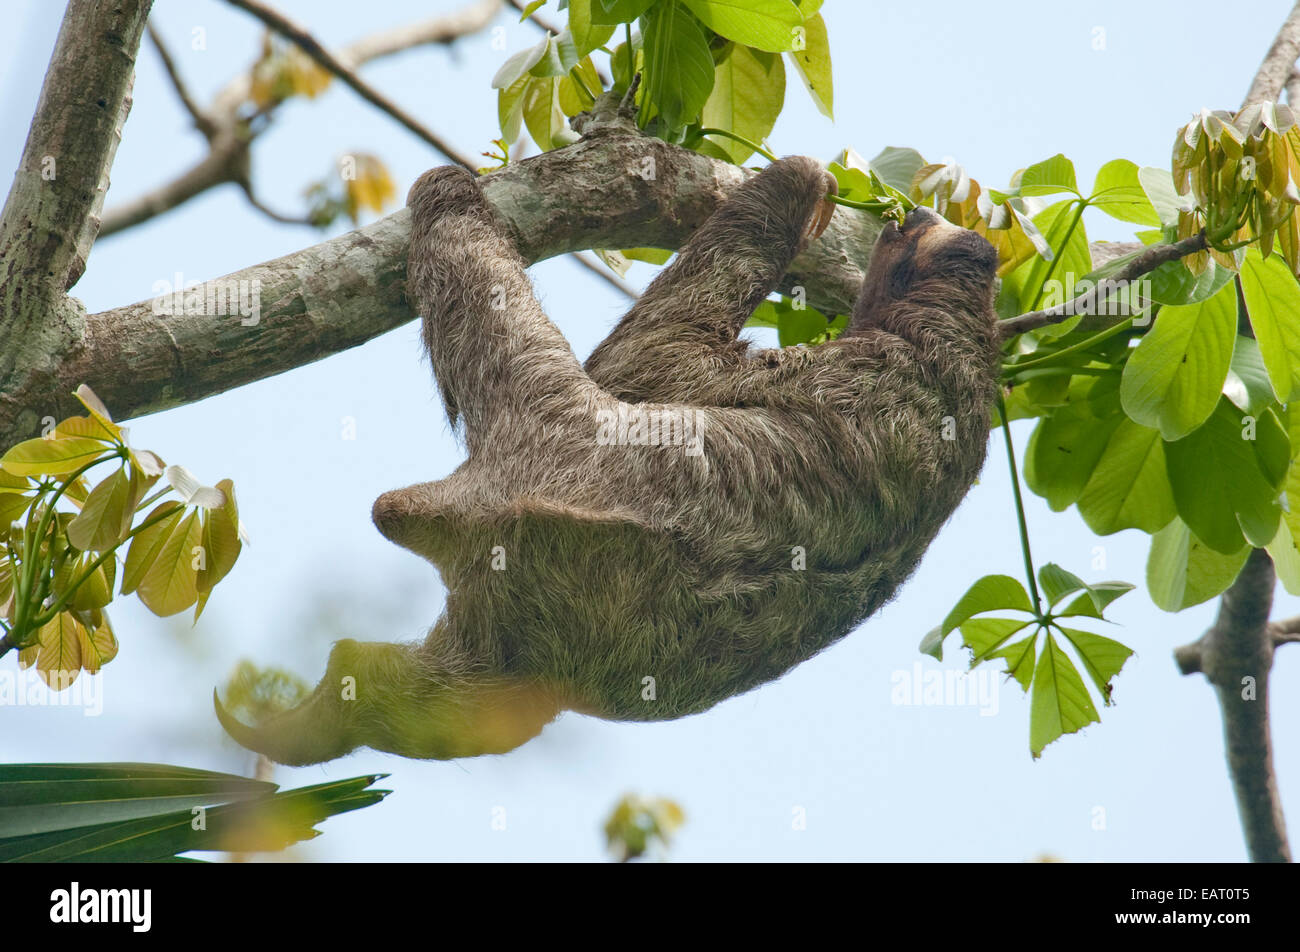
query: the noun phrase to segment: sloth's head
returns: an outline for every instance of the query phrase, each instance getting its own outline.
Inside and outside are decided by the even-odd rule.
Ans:
[[[984,295],[991,290],[997,266],[997,252],[990,243],[977,233],[953,224],[928,208],[919,207],[908,212],[902,225],[890,221],[881,233],[874,247],[867,283],[879,303],[902,300],[918,287],[936,281]]]

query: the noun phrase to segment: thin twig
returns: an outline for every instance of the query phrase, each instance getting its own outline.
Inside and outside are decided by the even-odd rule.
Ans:
[[[261,202],[254,193],[249,183],[241,182],[241,188],[250,205],[266,216],[275,221],[286,224],[310,226],[315,224],[309,217],[286,215],[278,212]]]
[[[275,32],[280,34],[294,43],[322,68],[334,75],[364,99],[391,117],[432,146],[448,159],[474,172],[478,164],[371,86],[318,42],[313,36],[276,11],[255,0],[227,0],[230,4],[254,16]]]
[[[631,285],[612,271],[602,263],[581,252],[575,252],[570,255],[576,262],[584,267],[630,299],[635,301],[640,297],[640,293]]]
[[[147,33],[161,60],[175,92],[197,128],[210,143],[215,136],[217,129],[215,121],[201,109],[191,95],[187,86],[181,77],[174,60],[160,35],[150,19],[146,26]]]

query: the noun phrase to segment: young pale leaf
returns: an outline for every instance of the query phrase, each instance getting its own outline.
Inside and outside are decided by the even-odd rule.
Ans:
[[[1173,612],[1201,603],[1222,593],[1233,583],[1249,554],[1251,546],[1244,546],[1237,552],[1225,555],[1215,551],[1193,535],[1182,519],[1175,519],[1153,537],[1146,570],[1147,587],[1153,602],[1162,610]]]
[[[869,161],[868,167],[885,183],[905,194],[909,192],[915,175],[926,163],[921,154],[913,148],[887,147]]]
[[[1172,178],[1168,170],[1151,167],[1142,167],[1138,173],[1139,181],[1152,206],[1157,211],[1162,227],[1173,227],[1177,225],[1179,213],[1186,203],[1177,195]]]
[[[124,568],[120,592],[125,595],[135,591],[157,558],[160,550],[185,513],[185,507],[172,499],[160,503],[147,516],[141,525],[149,524],[135,535],[131,542]]]
[[[749,47],[770,52],[782,52],[792,50],[801,35],[799,30],[804,24],[804,18],[798,7],[789,0],[682,0],[701,22],[715,33]]]
[[[1234,276],[1234,272],[1210,261],[1205,269],[1193,275],[1183,260],[1164,263],[1145,277],[1146,287],[1153,301],[1166,305],[1189,305],[1203,301],[1218,293]]]
[[[1247,249],[1240,276],[1249,319],[1274,391],[1279,401],[1284,403],[1300,397],[1300,316],[1300,286],[1281,257],[1273,255],[1265,260],[1254,247]]]
[[[1234,288],[1226,284],[1216,295],[1200,303],[1181,307],[1165,306],[1151,330],[1142,339],[1125,364],[1120,392],[1124,412],[1135,422],[1159,429],[1164,440],[1178,440],[1205,422],[1217,406],[1231,362],[1237,327],[1237,302]]]
[[[82,626],[69,612],[59,612],[53,619],[41,627],[39,634],[39,650],[36,657],[36,668],[42,679],[51,690],[62,691],[75,682],[82,667],[81,644]]]
[[[1257,419],[1243,416],[1226,398],[1221,398],[1215,411],[1202,427],[1176,442],[1165,442],[1166,470],[1180,517],[1201,540],[1220,553],[1232,555],[1247,541],[1257,546],[1267,545],[1275,536],[1281,511],[1276,488],[1265,474],[1284,471],[1286,463],[1271,458],[1285,449],[1272,435],[1258,440],[1259,433],[1273,431],[1278,425],[1269,411]]]
[[[1037,760],[1044,748],[1064,734],[1076,732],[1091,723],[1098,722],[1099,717],[1085,685],[1073,663],[1051,635],[1047,637],[1034,675],[1031,705],[1030,734],[1031,755]]]
[[[130,524],[129,516],[135,511],[130,507],[131,489],[131,479],[126,468],[121,468],[95,486],[89,494],[80,512],[68,523],[67,532],[69,541],[80,550],[105,551],[122,541]]]
[[[79,643],[81,659],[84,670],[89,674],[96,674],[106,664],[112,661],[118,653],[119,644],[105,616],[102,624],[91,632],[83,625],[79,632]]]
[[[509,57],[494,76],[491,82],[491,88],[503,90],[511,86],[528,73],[547,54],[551,39],[549,34],[534,46]]]
[[[70,474],[99,457],[108,458],[111,452],[102,441],[81,437],[47,439],[38,437],[18,444],[7,451],[0,461],[6,471],[17,476],[58,476]]]
[[[1100,535],[1107,535],[1128,528],[1137,528],[1153,534],[1175,517],[1176,509],[1166,470],[1163,442],[1158,431],[1123,418],[1113,432],[1077,502],[1077,509],[1091,530]]]
[[[820,13],[808,16],[805,9],[804,36],[788,54],[815,105],[822,114],[833,119],[833,92],[831,59],[826,25]],[[907,185],[897,186],[905,191]]]
[[[190,514],[176,523],[165,541],[159,547],[151,565],[138,584],[137,596],[155,614],[161,617],[173,615],[193,605],[197,597],[197,568],[194,563],[195,551],[201,546],[202,530],[197,511]]]

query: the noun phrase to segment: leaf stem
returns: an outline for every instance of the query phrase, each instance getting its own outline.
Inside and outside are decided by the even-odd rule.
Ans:
[[[1043,616],[1041,601],[1035,577],[1023,501],[1004,399],[999,392],[998,407],[1003,427],[1006,450],[1014,495],[1022,552],[1028,584],[1036,613],[1041,623]]]

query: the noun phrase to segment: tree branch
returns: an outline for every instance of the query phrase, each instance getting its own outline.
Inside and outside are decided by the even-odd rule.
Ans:
[[[180,75],[174,60],[160,35],[150,21],[147,25],[148,35],[163,64],[174,91],[193,121],[195,126],[210,143],[215,136],[217,131],[215,121],[201,109],[190,93],[188,87]]]
[[[1102,293],[1109,291],[1107,283],[1120,284],[1133,280],[1154,270],[1164,264],[1206,248],[1204,233],[1200,233],[1175,243],[1152,246],[1103,282],[1098,283],[1073,299],[1051,308],[1030,312],[998,322],[999,331],[1003,339],[1038,328],[1059,323],[1075,315],[1096,313],[1105,299],[1098,300]]]
[[[1284,22],[1256,74],[1242,104],[1241,109],[1256,102],[1274,102],[1278,99],[1300,56],[1300,3],[1298,1]]]
[[[1255,862],[1289,862],[1290,855],[1279,793],[1273,766],[1268,705],[1268,683],[1275,641],[1268,620],[1275,580],[1272,563],[1265,549],[1254,549],[1238,577],[1222,597],[1216,623],[1196,642],[1176,649],[1175,658],[1183,674],[1202,672],[1216,690],[1222,711],[1227,759],[1250,859]]]
[[[255,0],[226,0],[232,5],[261,20],[267,27],[289,39],[321,67],[335,76],[364,99],[394,119],[433,147],[446,158],[472,171],[478,166],[474,160],[460,152],[450,143],[367,83],[347,65],[331,53],[310,34],[276,11]]]
[[[152,299],[85,317],[85,333],[77,352],[48,372],[0,393],[0,445],[36,435],[41,415],[77,412],[68,393],[82,382],[90,384],[120,420],[170,408],[286,371],[359,344],[414,319],[403,293],[410,218],[404,209],[373,224],[296,253],[208,282],[212,288],[259,287],[260,309],[254,320],[211,313],[157,315]],[[752,173],[656,139],[598,123],[576,144],[515,163],[482,179],[484,191],[528,263],[594,247],[679,247],[729,193]],[[798,258],[782,283],[785,290],[804,286],[810,303],[831,313],[848,313],[856,296],[881,222],[872,215],[838,208],[823,236]]]

